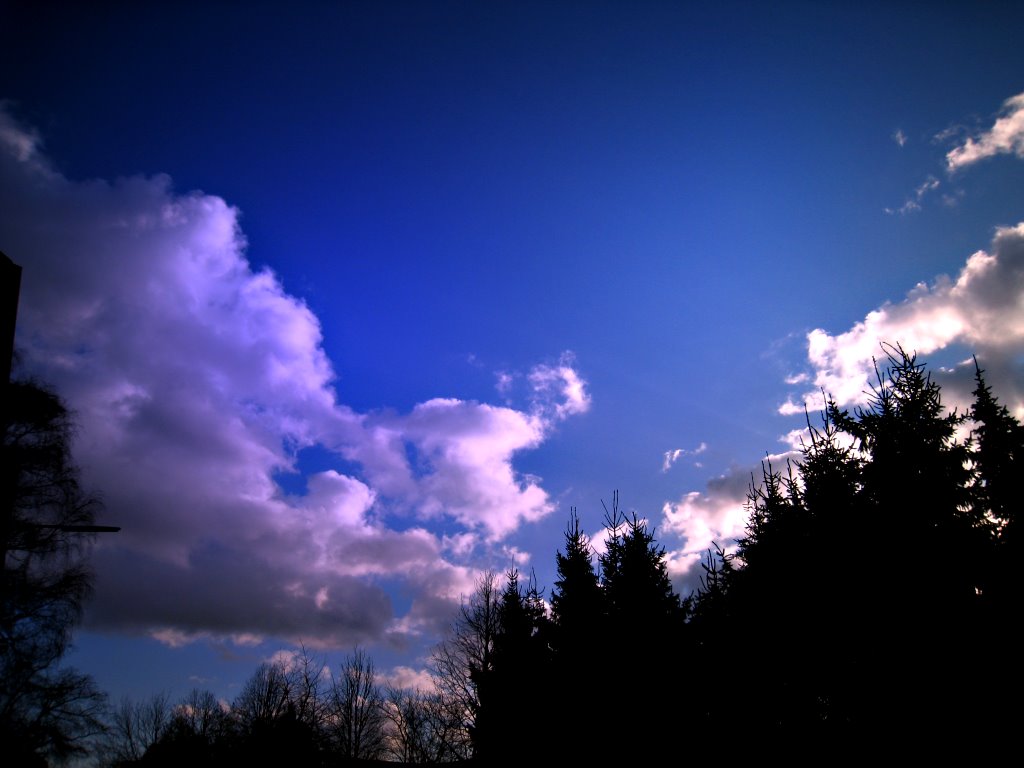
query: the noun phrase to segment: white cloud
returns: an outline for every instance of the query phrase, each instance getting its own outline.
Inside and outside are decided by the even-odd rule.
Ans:
[[[933,176],[929,176],[916,188],[912,197],[907,199],[899,209],[886,208],[885,212],[889,214],[897,213],[902,215],[921,210],[922,206],[921,203],[925,196],[939,187],[941,182]]]
[[[527,375],[534,392],[534,408],[540,415],[561,420],[573,415],[585,413],[590,408],[590,397],[586,389],[586,384],[572,366],[573,360],[571,353],[564,353],[557,365],[538,365]]]
[[[417,669],[407,666],[396,666],[389,673],[381,675],[381,682],[401,689],[414,690],[429,693],[435,691],[435,684],[434,679],[426,669]]]
[[[969,257],[955,280],[941,275],[930,286],[920,282],[903,301],[876,309],[847,331],[834,336],[819,328],[807,335],[807,357],[814,370],[815,389],[785,403],[779,410],[784,414],[803,413],[805,402],[812,411],[822,407],[821,389],[832,396],[842,405],[864,403],[876,377],[872,360],[884,354],[881,344],[900,344],[905,350],[925,355],[959,344],[968,345],[990,372],[990,380],[1003,402],[1015,409],[1024,408],[1024,396],[1019,367],[1024,348],[1024,223],[997,229],[989,252],[979,251]]]
[[[892,135],[893,141],[901,148],[905,146],[907,142],[907,137],[905,133],[901,129],[897,129]]]
[[[680,538],[682,545],[667,552],[670,572],[683,594],[697,588],[700,574],[699,563],[710,548],[717,544],[723,547],[730,545],[743,534],[748,515],[747,499],[753,474],[750,468],[737,468],[708,482],[705,492],[688,492],[677,501],[667,501],[663,506],[660,533]]]
[[[416,451],[420,461],[415,502],[419,514],[427,518],[448,515],[470,528],[482,527],[491,539],[499,539],[515,530],[521,523],[540,519],[553,510],[553,505],[535,477],[517,475],[510,461],[516,452],[541,445],[550,424],[542,417],[507,408],[451,399],[435,399],[416,406],[411,414],[396,421],[396,425]]]
[[[663,458],[662,473],[668,472],[672,465],[681,458],[685,456],[694,456],[702,454],[706,451],[708,446],[705,442],[701,442],[696,449],[690,450],[679,448],[664,452]]]
[[[61,176],[41,152],[39,138],[0,107],[0,236],[5,252],[24,268],[17,340],[27,371],[53,384],[76,412],[80,429],[75,451],[87,483],[103,492],[106,520],[123,526],[117,538],[100,541],[94,559],[98,582],[89,620],[94,626],[152,632],[170,644],[207,636],[273,635],[349,646],[394,634],[394,609],[376,577],[404,579],[414,599],[409,622],[433,627],[470,581],[458,559],[474,552],[469,536],[496,541],[554,509],[539,479],[515,471],[515,455],[541,445],[560,421],[587,410],[590,399],[569,355],[530,374],[534,402],[526,411],[449,398],[420,403],[407,414],[358,413],[337,401],[318,319],[302,301],[288,294],[271,270],[252,270],[237,210],[213,195],[176,193],[166,175],[80,182]],[[274,477],[296,470],[296,451],[318,443],[359,467],[346,474],[333,470],[310,475],[305,496],[285,495]],[[445,517],[448,540],[410,522]],[[401,518],[396,530],[383,524]]]
[[[947,171],[953,172],[973,164],[980,160],[1000,154],[1013,154],[1020,158],[1024,158],[1024,92],[1006,100],[992,127],[974,136],[967,137],[963,142],[949,151],[946,156]]]
[[[495,374],[496,380],[496,388],[499,394],[505,395],[508,394],[511,389],[513,382],[513,377],[509,373],[500,371]]]

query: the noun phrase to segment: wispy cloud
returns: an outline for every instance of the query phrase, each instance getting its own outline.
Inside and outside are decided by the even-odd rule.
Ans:
[[[681,458],[688,456],[695,456],[704,453],[708,447],[705,442],[701,442],[697,448],[690,450],[680,448],[671,450],[664,453],[662,472],[668,472],[672,465]]]
[[[9,256],[24,267],[18,336],[27,370],[54,384],[77,413],[81,429],[75,449],[88,483],[103,491],[108,518],[124,527],[116,541],[102,540],[96,553],[97,593],[89,619],[94,626],[152,632],[175,642],[206,636],[275,635],[349,646],[442,620],[458,596],[472,588],[471,557],[555,508],[540,479],[517,471],[515,457],[544,443],[564,419],[586,412],[591,401],[571,354],[526,373],[531,389],[528,406],[520,408],[442,397],[418,404],[407,413],[357,412],[337,400],[319,321],[305,303],[288,293],[273,272],[251,268],[237,210],[220,198],[199,192],[179,194],[165,175],[79,182],[62,176],[43,153],[38,136],[0,109],[0,240]],[[318,444],[339,456],[338,468],[307,476],[307,493],[289,496],[275,479],[297,469],[297,451]],[[414,600],[408,614],[398,616],[379,578],[403,580]],[[445,537],[431,523],[444,521]]]
[[[955,279],[940,275],[932,284],[919,283],[902,302],[887,304],[871,312],[849,330],[835,336],[820,328],[807,335],[807,357],[814,371],[814,389],[788,401],[778,409],[784,414],[803,413],[806,402],[812,410],[822,407],[821,389],[835,398],[841,405],[864,403],[875,375],[872,359],[883,354],[881,343],[899,344],[909,351],[927,354],[961,343],[970,346],[990,371],[1004,401],[1016,409],[1024,406],[1024,388],[1020,379],[1019,361],[1024,353],[1024,224],[996,229],[990,250],[971,254]]]
[[[935,135],[932,143],[945,144],[955,140],[956,145],[945,154],[945,169],[950,175],[983,159],[1000,154],[1012,154],[1024,159],[1024,92],[1006,100],[991,127],[972,132],[962,126],[952,126]],[[905,215],[922,210],[925,197],[942,185],[938,179],[930,174],[899,207],[884,207],[884,213],[891,215]],[[940,194],[942,203],[948,207],[956,206],[963,195],[962,190]],[[891,137],[902,148],[906,142],[906,136],[898,129]]]
[[[897,209],[886,208],[885,212],[889,214],[895,214],[905,215],[909,213],[921,210],[922,206],[922,201],[926,195],[938,188],[940,184],[939,180],[933,176],[930,176],[914,190],[913,196],[909,198]]]
[[[572,353],[565,352],[556,365],[538,365],[529,373],[528,378],[534,394],[534,407],[542,417],[562,420],[570,416],[588,412],[590,405],[590,397],[585,383],[573,366],[574,360]]]
[[[892,135],[891,137],[896,144],[901,148],[905,146],[908,140],[906,135],[902,129],[897,129]]]
[[[946,154],[946,164],[948,172],[954,172],[984,159],[1000,154],[1013,154],[1020,158],[1024,158],[1024,92],[1009,98],[1005,101],[996,120],[990,128],[967,138],[961,143]]]

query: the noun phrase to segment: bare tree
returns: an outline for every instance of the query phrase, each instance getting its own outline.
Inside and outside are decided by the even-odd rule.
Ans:
[[[140,701],[134,701],[125,696],[110,714],[107,735],[101,749],[103,763],[113,765],[141,760],[148,749],[162,738],[171,722],[172,710],[168,696],[163,692]]]
[[[291,694],[291,681],[283,664],[265,662],[260,665],[246,683],[233,705],[232,710],[242,728],[248,730],[271,723],[283,717],[289,711]]]
[[[432,655],[432,672],[439,695],[448,716],[460,724],[462,748],[468,750],[481,714],[481,689],[486,689],[487,681],[493,669],[494,643],[500,628],[499,606],[500,592],[496,575],[489,572],[480,577],[473,595],[462,603],[458,615],[449,629],[448,635],[435,649]]]
[[[338,675],[332,678],[329,692],[327,725],[333,747],[341,756],[352,759],[378,759],[385,753],[386,745],[385,727],[386,719],[383,696],[376,680],[374,665],[370,656],[362,648],[356,648],[353,653],[347,656]]]
[[[286,673],[288,680],[289,695],[296,719],[318,733],[322,731],[328,704],[328,693],[325,689],[327,673],[326,664],[322,658],[314,655],[303,645],[298,653],[294,654],[290,663],[286,665]]]
[[[265,763],[286,760],[290,764],[315,764],[321,759],[323,742],[319,719],[322,711],[320,685],[322,666],[304,651],[288,660],[262,664],[246,684],[232,708],[238,730],[232,760],[240,764],[255,762]]]
[[[429,764],[453,761],[468,758],[462,720],[451,717],[451,708],[446,707],[438,693],[387,686],[384,709],[388,722],[388,753],[391,759],[402,763]]]
[[[211,691],[194,688],[178,705],[174,711],[174,720],[204,742],[209,743],[222,736],[227,729],[228,713]]]

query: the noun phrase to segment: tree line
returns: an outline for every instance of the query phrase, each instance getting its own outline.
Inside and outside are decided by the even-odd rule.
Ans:
[[[356,761],[390,761],[415,764],[449,762],[466,757],[438,694],[381,683],[371,657],[359,647],[343,658],[335,671],[324,659],[304,648],[290,657],[260,664],[231,704],[219,700],[210,692],[196,688],[176,704],[162,693],[138,702],[126,698],[107,712],[104,733],[95,741],[95,759],[100,765],[118,768],[129,766],[210,766],[272,764],[323,766]]]
[[[605,513],[605,551],[596,556],[574,510],[556,559],[557,577],[547,606],[533,583],[523,588],[514,569],[499,590],[492,575],[484,580],[440,647],[436,671],[444,696],[455,699],[474,755],[488,761],[528,758],[541,752],[569,759],[636,761],[653,749],[652,760],[681,739],[690,753],[714,758],[725,744],[731,757],[755,759],[767,749],[827,750],[833,758],[883,748],[918,756],[954,746],[982,750],[1009,743],[1021,716],[1021,480],[1024,476],[1024,428],[996,398],[976,363],[973,403],[963,414],[943,407],[940,387],[914,355],[892,346],[867,403],[850,411],[828,398],[819,425],[810,418],[800,457],[779,468],[767,460],[749,488],[747,529],[734,545],[724,542],[706,554],[700,588],[684,598],[675,593],[667,573],[666,554],[643,519],[621,512],[617,496]]]
[[[368,655],[356,648],[334,672],[306,651],[285,662],[262,664],[230,705],[198,690],[174,707],[160,695],[142,704],[125,701],[96,720],[103,765],[238,764],[273,758],[310,766],[355,759],[429,763],[471,759],[482,763],[524,760],[540,755],[569,760],[653,762],[675,752],[730,759],[755,758],[772,748],[830,750],[819,755],[842,759],[861,750],[903,748],[915,756],[946,745],[973,745],[978,751],[1009,740],[1020,717],[1021,505],[1018,489],[1024,455],[1024,428],[997,399],[977,366],[973,403],[965,413],[947,411],[939,387],[913,355],[894,347],[866,405],[847,411],[829,398],[817,424],[810,416],[801,456],[781,467],[765,461],[760,477],[751,479],[746,530],[737,542],[721,542],[703,559],[701,587],[685,597],[676,593],[669,578],[665,552],[645,519],[623,510],[616,493],[604,511],[605,540],[598,555],[573,509],[555,562],[557,575],[549,594],[516,570],[482,577],[431,656],[432,689],[418,692],[381,684]]]

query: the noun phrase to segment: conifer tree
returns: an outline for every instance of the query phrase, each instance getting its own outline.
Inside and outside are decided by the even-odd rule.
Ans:
[[[559,741],[556,747],[566,759],[589,759],[596,756],[595,751],[599,743],[597,733],[602,696],[600,674],[604,643],[603,602],[589,537],[583,531],[575,508],[572,508],[564,537],[564,549],[556,553],[557,576],[551,598],[550,642],[552,653],[553,700],[558,708],[559,731],[573,737]]]
[[[553,628],[553,643],[556,654],[567,658],[583,653],[594,644],[600,623],[601,605],[601,592],[593,561],[593,552],[588,538],[581,528],[578,516],[574,507],[570,514],[570,519],[565,535],[565,549],[556,553],[557,577],[551,601]]]
[[[655,731],[670,728],[674,714],[663,706],[663,690],[677,688],[683,656],[681,638],[684,619],[683,607],[668,577],[665,549],[658,545],[646,522],[634,514],[628,519],[619,508],[618,493],[614,493],[611,511],[606,510],[607,539],[605,552],[600,556],[604,627],[601,640],[602,664],[612,671],[604,676],[604,700],[621,702],[629,717],[649,724]],[[627,760],[634,745],[623,742],[614,748],[626,751],[612,756]]]
[[[1021,499],[1019,492],[1019,480],[1024,471],[1024,428],[994,396],[984,377],[984,372],[975,362],[976,369],[975,378],[974,403],[969,416],[976,423],[972,433],[975,441],[975,449],[972,458],[977,467],[979,480],[976,487],[976,495],[984,513],[996,523],[1000,539],[1005,544],[1020,547]]]
[[[681,604],[668,576],[665,549],[657,544],[653,532],[648,530],[646,522],[634,514],[628,519],[619,508],[617,491],[613,497],[612,510],[607,512],[606,522],[609,533],[606,543],[606,552],[600,557],[601,573],[601,586],[610,632],[618,636],[619,641],[641,645],[651,642],[669,632],[682,618]]]
[[[484,758],[500,756],[502,760],[526,758],[537,748],[522,725],[522,715],[527,713],[540,720],[545,720],[549,701],[548,689],[550,670],[545,609],[534,579],[523,589],[517,569],[513,568],[506,574],[506,583],[498,602],[498,630],[494,639],[493,666],[488,679],[474,744],[475,755]]]
[[[979,513],[991,523],[992,539],[980,597],[983,605],[983,625],[988,648],[1005,649],[1010,652],[999,653],[1000,663],[997,675],[985,677],[991,682],[975,695],[985,702],[984,715],[987,725],[1010,732],[1017,727],[1019,707],[1016,697],[1024,681],[1024,660],[1018,650],[1024,638],[1020,629],[1021,607],[1024,596],[1024,573],[1022,569],[1022,527],[1021,504],[1018,488],[1024,463],[1024,428],[995,397],[984,378],[984,372],[976,362],[974,399],[970,415],[974,423],[972,434],[974,449],[972,456],[977,472],[974,490]]]
[[[784,475],[766,464],[760,484],[751,486],[749,525],[734,560],[721,554],[708,566],[709,580],[693,602],[692,633],[712,664],[741,663],[742,670],[731,696],[711,696],[703,715],[713,724],[738,720],[754,731],[794,738],[859,734],[888,735],[907,741],[938,730],[948,734],[979,732],[1012,705],[986,681],[985,661],[1000,634],[1013,646],[1014,627],[983,620],[997,600],[986,595],[993,562],[999,563],[991,522],[1013,517],[1004,512],[997,492],[1021,432],[1009,413],[999,407],[980,377],[974,410],[976,451],[962,437],[965,416],[944,409],[939,388],[913,356],[897,346],[889,349],[888,367],[866,406],[847,412],[828,399],[822,428],[810,428],[802,459]],[[1004,672],[1017,681],[1020,673],[1004,664]]]

